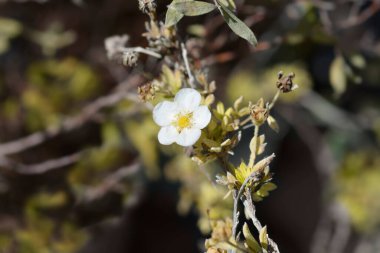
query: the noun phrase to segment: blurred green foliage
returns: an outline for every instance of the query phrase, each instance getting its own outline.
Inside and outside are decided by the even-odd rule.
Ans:
[[[22,24],[15,20],[7,18],[1,17],[0,18],[0,55],[4,53],[9,49],[10,41],[13,38],[21,34],[23,28]]]
[[[380,174],[380,157],[378,152],[371,150],[367,151],[361,151],[348,154],[344,160],[337,176],[337,182],[338,198],[344,205],[347,209],[353,223],[358,230],[363,232],[370,233],[379,227],[380,223],[380,202],[378,201]]]

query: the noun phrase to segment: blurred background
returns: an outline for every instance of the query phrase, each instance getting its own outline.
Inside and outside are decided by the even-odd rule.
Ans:
[[[158,74],[157,62],[143,57],[135,68],[128,68],[109,61],[104,46],[104,39],[114,34],[128,34],[132,46],[146,46],[146,40],[142,35],[147,17],[138,10],[138,2],[126,0],[0,0],[0,253],[101,252],[202,252],[203,243],[209,232],[207,210],[221,217],[230,215],[231,202],[222,198],[225,193],[215,190],[209,183],[207,177],[178,147],[160,147],[156,139],[158,128],[153,122],[148,108],[138,102],[137,87]],[[300,88],[290,95],[283,97],[273,110],[281,129],[279,135],[266,128],[268,151],[278,154],[272,169],[278,189],[257,205],[259,219],[268,226],[269,232],[283,253],[351,253],[376,253],[380,252],[380,21],[380,1],[354,0],[320,1],[236,0],[238,15],[256,34],[260,43],[254,48],[231,32],[217,13],[194,18],[184,18],[179,25],[179,33],[187,42],[191,54],[200,59],[209,73],[209,79],[217,82],[217,97],[229,104],[243,94],[246,102],[261,98],[270,99],[276,91],[276,75],[281,69],[285,73],[294,72]],[[247,128],[234,156],[237,163],[248,154],[247,147],[253,131]],[[171,2],[159,0],[158,17],[164,21],[166,6]],[[218,163],[212,163],[205,168],[206,174],[217,169]]]

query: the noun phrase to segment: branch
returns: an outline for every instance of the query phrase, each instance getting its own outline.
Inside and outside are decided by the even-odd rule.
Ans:
[[[256,216],[256,209],[254,204],[252,198],[250,191],[246,191],[245,197],[246,195],[246,200],[242,202],[247,209],[249,215],[254,225],[259,233],[262,229],[263,228],[260,222]],[[267,234],[268,244],[268,253],[280,253],[279,248],[278,250],[278,246]]]
[[[0,167],[7,168],[12,168],[11,172],[15,172],[20,174],[29,175],[33,175],[42,174],[47,172],[53,170],[68,166],[72,164],[77,162],[81,157],[81,151],[73,154],[62,157],[55,159],[48,160],[44,162],[36,164],[28,165],[16,162],[4,157],[0,157]]]
[[[139,101],[136,95],[129,92],[130,86],[126,87],[122,87],[127,83],[123,82],[116,88],[114,92],[106,96],[98,98],[93,102],[84,107],[84,108],[78,115],[64,119],[61,125],[57,126],[49,127],[46,129],[7,143],[0,144],[0,158],[11,154],[18,153],[43,143],[46,141],[64,133],[69,132],[82,126],[87,122],[92,120],[96,117],[98,112],[104,108],[112,106],[125,99],[128,99],[134,101]]]
[[[184,43],[181,43],[182,55],[185,65],[186,70],[189,78],[189,83],[191,87],[191,88],[195,88],[195,79],[193,75],[192,74],[189,63],[187,55],[187,52],[186,47]]]
[[[105,178],[101,184],[99,186],[88,189],[85,193],[83,197],[80,201],[81,202],[90,202],[101,197],[106,193],[113,189],[117,188],[118,184],[125,178],[135,174],[136,173],[141,169],[140,162],[135,162],[130,165],[122,167],[117,170]]]
[[[235,189],[234,198],[233,217],[233,229],[232,234],[234,239],[236,239],[236,231],[238,223],[238,218],[239,214],[237,210],[238,206],[238,203],[243,192],[247,184],[251,181],[258,182],[256,181],[260,180],[259,176],[261,171],[254,171],[250,176],[246,178],[236,195],[236,191]]]

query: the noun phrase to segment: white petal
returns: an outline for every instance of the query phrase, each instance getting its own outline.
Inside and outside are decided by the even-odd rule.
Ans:
[[[190,88],[184,88],[180,90],[179,90],[175,97],[174,101],[179,105],[181,110],[185,110],[188,112],[193,112],[195,108],[197,108],[199,105],[201,101],[201,96],[199,92],[194,89]]]
[[[201,130],[200,129],[192,128],[184,128],[178,136],[177,135],[176,143],[182,146],[188,147],[186,146],[191,146],[196,143],[196,141],[200,138],[201,134]]]
[[[175,118],[175,116],[177,112],[178,106],[176,103],[167,101],[163,101],[156,105],[153,111],[153,118],[156,123],[160,126],[167,126],[171,124]]]
[[[161,144],[165,145],[169,145],[175,142],[179,134],[177,130],[174,126],[165,126],[167,127],[162,127],[158,134],[158,139]]]
[[[193,127],[196,128],[202,129],[206,127],[209,123],[211,119],[211,113],[207,106],[199,106],[198,109],[197,107],[193,113]]]

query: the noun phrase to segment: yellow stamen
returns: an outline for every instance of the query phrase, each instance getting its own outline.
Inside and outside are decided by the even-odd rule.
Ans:
[[[188,114],[184,115],[180,115],[177,120],[177,126],[181,129],[183,129],[191,126],[191,114]]]

